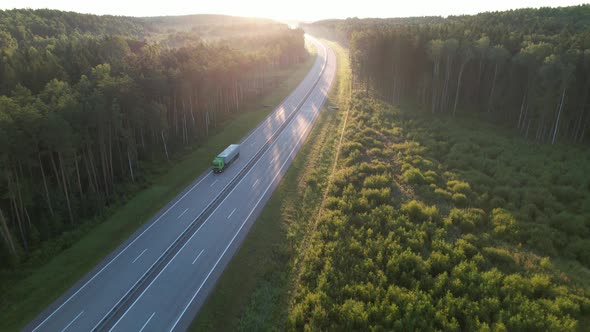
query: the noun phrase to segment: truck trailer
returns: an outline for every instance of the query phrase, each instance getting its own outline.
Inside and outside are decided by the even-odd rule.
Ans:
[[[228,166],[235,160],[239,157],[239,153],[240,145],[238,144],[232,144],[229,146],[213,160],[212,164],[212,168],[215,173],[222,173],[227,166]]]

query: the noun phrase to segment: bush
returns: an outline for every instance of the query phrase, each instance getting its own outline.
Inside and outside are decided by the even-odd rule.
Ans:
[[[493,197],[492,197],[489,203],[489,206],[492,208],[501,208],[506,207],[507,203],[506,202],[503,198],[495,196]]]
[[[469,183],[464,182],[456,180],[451,180],[447,182],[447,187],[452,191],[456,193],[461,193],[466,195],[470,193],[471,192],[471,188],[469,184]]]
[[[540,211],[544,211],[548,207],[550,206],[550,202],[555,200],[552,194],[548,191],[543,189],[536,188],[534,189],[530,189],[526,191],[525,198],[525,203],[531,203],[535,205]]]
[[[504,201],[508,202],[509,201],[516,201],[518,196],[514,188],[511,188],[507,186],[498,186],[494,188],[493,193],[496,197],[501,197]]]
[[[571,186],[555,186],[550,189],[552,193],[559,202],[564,203],[571,203],[583,197],[583,195]]]
[[[581,263],[587,267],[590,267],[590,239],[584,239],[578,238],[570,242],[570,243],[565,250],[567,254]]]
[[[435,190],[434,188],[434,192],[436,196],[443,199],[447,199],[449,200],[452,198],[452,194],[449,192],[445,190],[440,188],[436,188]]]
[[[363,187],[367,188],[376,189],[390,187],[393,182],[392,178],[388,175],[384,174],[381,174],[377,175],[370,175],[364,179]]]
[[[484,255],[496,266],[506,269],[514,270],[517,266],[514,259],[508,251],[504,249],[492,247],[484,247],[483,250]]]
[[[456,193],[452,195],[452,200],[455,205],[459,207],[464,207],[468,205],[468,200],[466,195],[462,193]]]
[[[527,245],[545,255],[551,256],[555,256],[558,254],[558,250],[566,247],[569,242],[567,236],[561,232],[555,230],[545,223],[528,223],[522,227],[522,236]],[[575,258],[573,255],[568,258]]]
[[[387,158],[387,154],[384,152],[382,148],[374,147],[376,148],[372,148],[368,151],[368,155],[373,157],[380,158]]]
[[[449,214],[444,220],[445,224],[450,225],[456,225],[467,231],[473,231],[477,227],[483,226],[485,219],[485,211],[476,208],[462,209],[452,208]]]
[[[411,221],[416,222],[433,221],[438,218],[438,208],[435,206],[427,206],[423,203],[415,200],[413,200],[403,205],[402,206],[402,211],[407,214]]]
[[[440,178],[437,173],[431,170],[429,170],[424,173],[424,177],[427,182],[431,184],[435,184],[439,183],[440,179]]]
[[[390,202],[391,194],[391,188],[370,189],[372,188],[363,188],[361,191],[361,196],[366,198],[373,207],[375,207],[379,205],[386,204]]]
[[[451,266],[450,263],[450,256],[437,251],[433,251],[428,259],[426,264],[427,264],[429,271],[432,276],[435,276],[446,271],[447,272],[449,271]]]
[[[567,212],[562,212],[556,215],[555,215],[550,218],[550,225],[554,228],[563,232],[568,235],[572,236],[576,236],[585,237],[589,235],[589,231],[582,217],[575,216]]]
[[[419,169],[413,167],[403,172],[402,177],[402,178],[406,183],[411,184],[423,184],[425,183],[425,179],[423,175]]]
[[[365,150],[362,144],[357,142],[346,142],[342,144],[340,152],[342,158],[346,158],[354,152],[356,151],[360,152]]]
[[[508,211],[504,209],[500,208],[495,208],[492,212],[491,220],[494,228],[494,232],[498,234],[507,234],[513,231],[516,223],[514,216]]]

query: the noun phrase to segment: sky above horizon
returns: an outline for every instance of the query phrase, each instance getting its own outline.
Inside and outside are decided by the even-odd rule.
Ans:
[[[27,8],[37,9],[44,8],[102,15],[151,16],[202,14],[221,14],[239,16],[262,17],[275,19],[312,21],[331,18],[364,17],[400,17],[423,16],[443,16],[469,14],[475,14],[481,12],[533,7],[552,7],[578,5],[585,1],[561,0],[506,0],[484,1],[449,0],[444,1],[428,0],[400,1],[399,5],[392,1],[373,0],[353,1],[344,1],[300,0],[287,2],[268,0],[252,0],[248,1],[230,0],[200,1],[172,0],[154,2],[134,0],[102,0],[98,1],[62,0],[0,0],[0,9]]]

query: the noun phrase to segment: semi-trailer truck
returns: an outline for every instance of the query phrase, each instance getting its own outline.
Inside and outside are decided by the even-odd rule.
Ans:
[[[232,144],[229,146],[212,161],[212,166],[214,173],[222,173],[226,167],[230,165],[233,161],[239,157],[239,153],[240,145],[238,144]]]

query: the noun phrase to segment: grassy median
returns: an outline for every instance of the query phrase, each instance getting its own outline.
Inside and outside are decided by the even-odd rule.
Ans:
[[[112,207],[96,220],[88,222],[78,230],[62,235],[74,238],[74,244],[58,255],[50,259],[46,264],[22,271],[20,281],[13,283],[0,298],[0,331],[12,331],[19,330],[83,276],[196,178],[209,167],[211,158],[228,145],[238,141],[251,130],[275,108],[301,81],[310,70],[316,58],[316,51],[311,47],[307,47],[311,55],[303,64],[271,74],[279,79],[280,84],[261,99],[244,105],[245,111],[228,120],[203,144],[172,160],[169,166],[156,171],[157,176],[150,180],[148,186],[121,205]]]
[[[298,258],[301,253],[304,240],[313,230],[311,226],[317,215],[319,207],[332,167],[341,132],[349,94],[350,75],[346,50],[333,43],[326,43],[337,52],[338,72],[326,106],[339,106],[339,110],[323,109],[312,130],[279,186],[221,277],[216,286],[191,326],[190,331],[235,331],[282,330],[286,319],[290,301],[290,292],[296,275]]]

